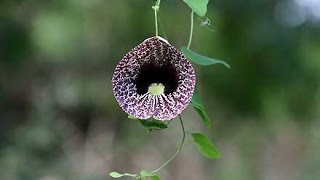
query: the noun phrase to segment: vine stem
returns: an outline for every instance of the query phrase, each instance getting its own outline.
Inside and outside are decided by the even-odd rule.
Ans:
[[[161,0],[157,0],[154,6],[151,7],[154,9],[155,23],[156,36],[158,36],[159,35],[158,30],[158,16],[157,16],[160,6]]]
[[[191,18],[190,33],[189,40],[188,44],[187,49],[190,49],[191,44],[193,36],[193,32],[194,20],[194,11],[191,11]]]
[[[179,154],[183,147],[185,139],[185,130],[181,115],[179,115],[179,118],[182,130],[183,136],[182,135],[182,140],[179,147],[173,156],[169,159],[162,165],[157,169],[151,172],[152,173],[158,172],[160,170],[170,163],[175,157]]]

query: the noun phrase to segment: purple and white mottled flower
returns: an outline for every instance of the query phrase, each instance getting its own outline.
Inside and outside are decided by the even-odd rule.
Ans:
[[[169,120],[176,117],[178,115],[187,107],[191,100],[195,86],[196,80],[194,69],[189,61],[185,58],[183,54],[161,37],[152,37],[147,39],[129,52],[122,58],[116,67],[112,78],[113,90],[114,95],[121,108],[128,114],[139,119],[148,119],[152,117],[158,120]]]

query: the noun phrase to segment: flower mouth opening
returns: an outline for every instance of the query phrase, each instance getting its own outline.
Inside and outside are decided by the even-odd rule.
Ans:
[[[140,69],[136,80],[135,83],[137,89],[137,93],[141,95],[145,94],[149,92],[152,95],[160,95],[164,93],[166,95],[176,91],[176,90],[178,86],[178,76],[177,72],[175,68],[171,63],[167,61],[163,64],[159,64],[154,61],[153,62],[149,62],[142,65]]]
[[[128,114],[139,119],[147,119],[152,118],[160,120],[169,120],[175,118],[179,114],[187,107],[191,100],[195,86],[196,80],[195,73],[191,63],[188,61],[180,51],[163,39],[158,37],[152,37],[145,40],[126,54],[119,62],[116,67],[112,78],[113,92],[117,101],[122,109]]]

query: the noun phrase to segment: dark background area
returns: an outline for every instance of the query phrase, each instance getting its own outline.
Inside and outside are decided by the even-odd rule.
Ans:
[[[111,79],[114,67],[124,54],[147,38],[155,35],[153,11],[151,7],[155,1],[147,0],[114,1],[108,0],[57,0],[53,1],[27,0],[1,0],[0,6],[0,180],[47,180],[74,179],[81,180],[110,179],[107,174],[111,171],[137,172],[143,169],[154,170],[175,152],[181,137],[179,123],[176,119],[171,123],[169,129],[159,132],[147,133],[142,126],[132,120],[127,119],[127,115],[119,107],[112,94]],[[218,160],[208,160],[199,155],[192,145],[186,147],[174,162],[159,173],[162,179],[269,180],[317,180],[320,176],[320,120],[320,0],[258,0],[254,1],[222,0],[210,0],[207,16],[211,21],[210,29],[201,26],[201,21],[196,17],[192,49],[207,56],[225,60],[233,67],[229,70],[220,65],[201,67],[195,65],[197,76],[197,83],[204,103],[213,123],[211,130],[205,129],[201,120],[192,108],[188,108],[182,113],[187,130],[192,132],[203,131],[214,140],[222,154],[222,158]],[[189,34],[190,9],[180,0],[163,0],[160,9],[161,25],[169,41],[176,47],[186,46]]]

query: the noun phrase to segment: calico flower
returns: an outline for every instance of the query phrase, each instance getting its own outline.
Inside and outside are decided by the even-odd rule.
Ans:
[[[116,99],[120,106],[126,113],[139,119],[148,119],[152,117],[158,120],[169,120],[176,117],[178,115],[187,107],[191,100],[195,86],[196,79],[194,70],[190,62],[185,58],[183,54],[161,37],[152,37],[147,39],[129,52],[122,58],[116,67],[112,78],[113,92]]]

